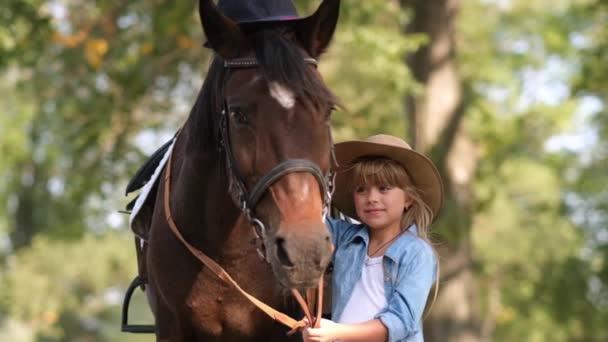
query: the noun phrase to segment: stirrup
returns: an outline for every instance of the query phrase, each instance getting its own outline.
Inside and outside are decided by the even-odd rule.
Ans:
[[[131,297],[134,291],[137,287],[141,287],[143,292],[146,281],[139,276],[136,276],[131,283],[126,292],[125,295],[122,308],[121,330],[122,332],[137,333],[155,333],[155,325],[130,325],[128,322],[128,314]]]

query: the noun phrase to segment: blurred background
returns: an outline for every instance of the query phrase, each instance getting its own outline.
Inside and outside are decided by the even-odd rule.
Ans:
[[[448,197],[441,218],[433,227],[442,265],[439,296],[425,323],[427,341],[608,341],[608,28],[608,0],[344,0],[336,37],[320,65],[323,76],[348,109],[333,115],[333,127],[337,141],[383,132],[401,136],[434,159],[443,174]],[[0,9],[0,300],[0,341],[152,341],[153,337],[120,334],[120,307],[125,289],[136,273],[135,253],[126,215],[117,212],[131,199],[123,196],[126,183],[143,161],[184,123],[204,78],[210,52],[204,48],[196,1],[3,0]],[[142,294],[136,291],[131,313],[135,323],[153,322]],[[301,15],[312,13],[320,1],[297,1]]]

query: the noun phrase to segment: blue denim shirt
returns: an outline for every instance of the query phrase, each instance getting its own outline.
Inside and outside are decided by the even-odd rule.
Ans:
[[[436,258],[431,246],[425,241],[417,237],[416,226],[412,225],[409,229],[398,238],[386,251],[383,258],[384,278],[384,285],[387,302],[387,307],[380,311],[375,317],[385,325],[388,331],[388,341],[423,341],[422,324],[422,316],[430,289],[436,276]],[[353,291],[356,282],[360,279],[369,240],[368,228],[363,224],[354,224],[344,220],[327,219],[327,225],[330,229],[335,247],[332,292],[332,317],[335,319],[340,317]]]

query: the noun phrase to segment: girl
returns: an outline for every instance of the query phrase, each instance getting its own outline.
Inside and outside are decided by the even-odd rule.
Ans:
[[[327,219],[336,249],[334,256],[332,320],[322,320],[320,328],[305,328],[303,332],[304,341],[423,341],[421,318],[431,286],[436,278],[436,260],[434,251],[428,240],[429,227],[441,208],[443,199],[442,183],[437,169],[427,157],[411,149],[406,142],[396,137],[387,135],[375,135],[363,141],[350,141],[336,144],[336,155],[340,166],[336,180],[336,191],[333,204],[346,215],[363,223],[357,224],[344,220]]]

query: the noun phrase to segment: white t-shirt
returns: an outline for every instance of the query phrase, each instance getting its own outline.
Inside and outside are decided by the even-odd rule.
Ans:
[[[336,322],[349,324],[366,322],[373,319],[375,315],[387,306],[387,302],[385,294],[383,278],[384,278],[383,267],[383,256],[371,258],[366,255],[362,272],[361,277],[355,285],[351,296],[347,303],[341,316]]]

